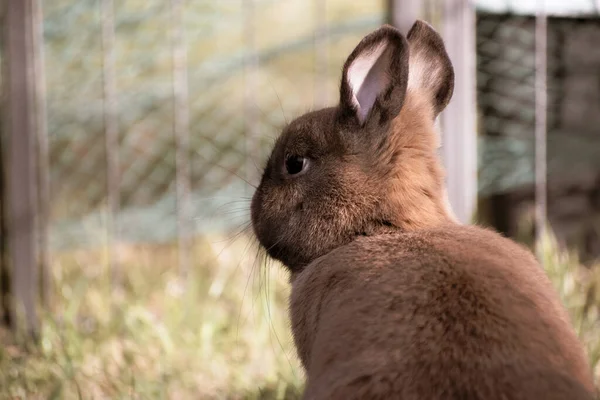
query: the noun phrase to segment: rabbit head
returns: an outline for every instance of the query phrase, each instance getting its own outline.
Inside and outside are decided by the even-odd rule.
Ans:
[[[438,33],[425,22],[417,21],[405,37],[395,28],[385,25],[365,37],[351,53],[343,66],[338,106],[306,113],[289,124],[277,140],[265,168],[260,184],[253,197],[251,211],[253,229],[260,243],[272,257],[281,261],[293,272],[298,271],[315,259],[359,236],[370,235],[396,230],[406,231],[430,227],[455,221],[446,203],[443,173],[437,155],[438,139],[433,122],[451,99],[454,83],[454,72],[442,40]]]

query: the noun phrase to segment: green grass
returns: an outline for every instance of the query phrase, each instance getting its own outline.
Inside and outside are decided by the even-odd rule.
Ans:
[[[287,320],[286,299],[289,291],[284,272],[276,266],[267,267],[256,262],[252,249],[245,238],[232,242],[219,238],[197,239],[194,249],[195,266],[184,287],[178,279],[175,246],[139,246],[119,249],[124,276],[124,290],[119,294],[111,290],[104,255],[96,251],[77,251],[53,255],[53,269],[56,282],[51,313],[44,314],[40,346],[28,348],[4,331],[0,351],[0,387],[4,398],[118,399],[123,398],[214,399],[297,399],[302,386],[303,376],[294,352]],[[589,351],[596,375],[600,377],[600,268],[587,269],[580,266],[574,256],[559,251],[550,235],[544,242],[546,268],[571,313],[575,327]]]

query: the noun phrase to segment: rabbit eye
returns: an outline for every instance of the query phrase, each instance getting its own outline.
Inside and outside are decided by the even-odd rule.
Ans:
[[[292,155],[288,155],[285,160],[285,167],[288,174],[292,175],[296,175],[304,171],[307,165],[307,160],[305,157]]]

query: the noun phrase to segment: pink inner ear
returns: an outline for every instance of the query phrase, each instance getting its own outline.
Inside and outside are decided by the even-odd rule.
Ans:
[[[388,46],[388,42],[384,41],[375,47],[364,52],[356,58],[348,70],[347,80],[352,90],[352,100],[357,109],[357,114],[361,123],[365,120],[373,106],[377,98],[391,83],[391,79],[388,72],[391,55],[391,51]]]
[[[360,106],[359,111],[359,117],[361,121],[364,121],[368,115],[374,104],[378,95],[382,93],[391,84],[391,79],[388,72],[389,58],[389,51],[385,51],[377,60],[376,62],[368,73],[362,85],[356,94],[356,98]]]

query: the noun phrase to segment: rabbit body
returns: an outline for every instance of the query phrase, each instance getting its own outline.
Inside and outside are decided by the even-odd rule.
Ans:
[[[294,277],[291,300],[292,328],[298,353],[308,373],[305,399],[515,399],[593,399],[590,372],[581,346],[571,328],[568,317],[554,293],[550,282],[528,250],[489,230],[473,227],[447,226],[420,231],[360,238],[319,258]]]
[[[291,122],[277,139],[251,204],[252,227],[261,246],[290,271],[292,286],[290,309],[295,345],[307,375],[305,399],[400,399],[404,400],[475,399],[591,399],[594,388],[587,357],[555,290],[529,250],[488,229],[458,225],[446,200],[442,167],[437,154],[439,143],[433,122],[453,96],[454,72],[440,36],[427,24],[418,20],[406,37],[387,25],[366,36],[349,56],[342,71],[339,105],[307,113]]]

